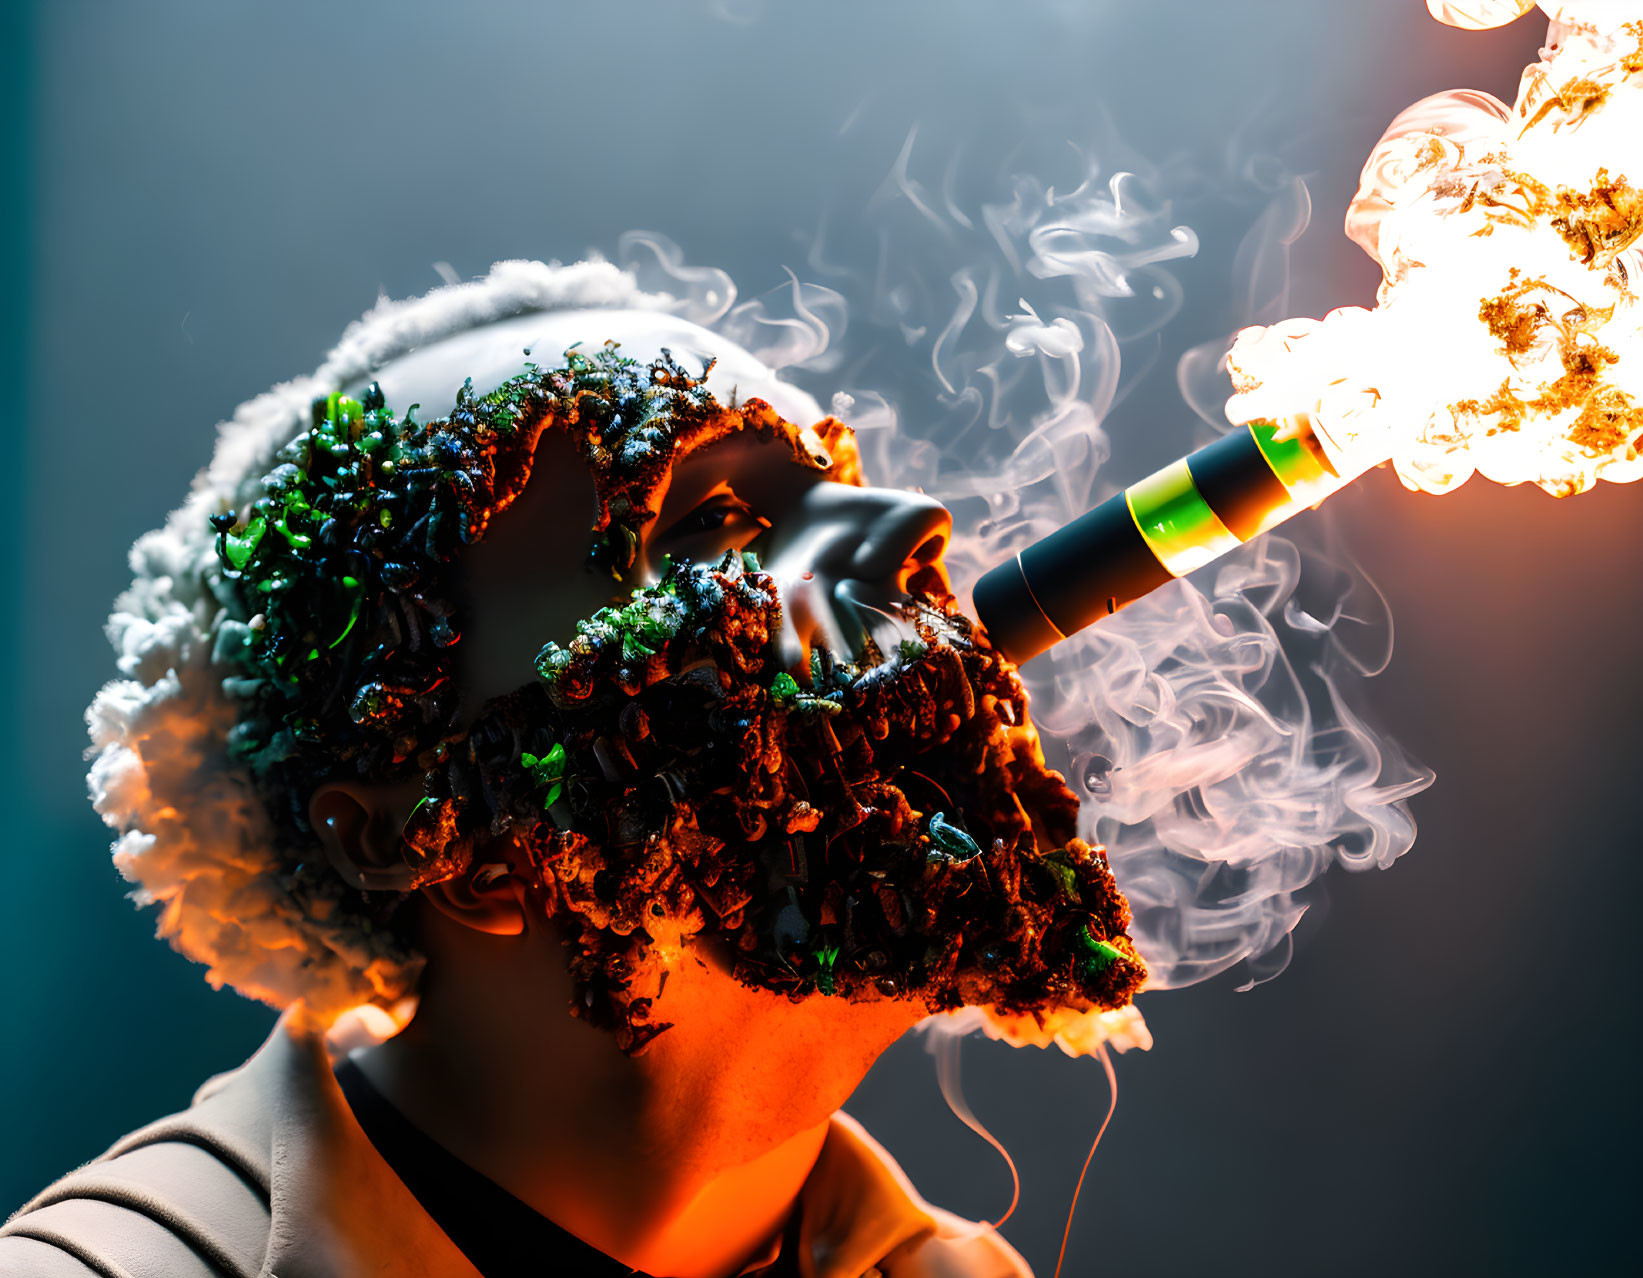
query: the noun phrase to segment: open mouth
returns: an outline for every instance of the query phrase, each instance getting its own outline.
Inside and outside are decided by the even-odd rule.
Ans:
[[[505,831],[521,849],[567,935],[579,1015],[613,1026],[623,1050],[638,1051],[666,1026],[659,958],[707,931],[727,938],[738,980],[788,996],[916,999],[933,1012],[980,1005],[1014,1017],[1125,1006],[1146,973],[1126,933],[1130,914],[1100,851],[1076,839],[1077,798],[1044,763],[1016,671],[947,599],[917,595],[871,607],[860,651],[848,658],[817,648],[804,685],[775,660],[782,613],[774,582],[751,557],[732,552],[717,564],[672,566],[659,584],[584,622],[569,646],[548,645],[538,659],[540,682],[493,702],[414,818],[444,855]]]

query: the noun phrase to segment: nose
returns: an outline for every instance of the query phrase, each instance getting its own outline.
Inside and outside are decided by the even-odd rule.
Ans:
[[[940,575],[941,589],[947,588],[943,559],[953,523],[950,512],[937,501],[921,494],[885,489],[861,490],[867,505],[878,508],[853,556],[850,577],[870,587],[888,586],[900,595],[919,585],[932,569]]]
[[[808,678],[812,648],[823,645],[838,653],[860,654],[869,636],[883,652],[898,636],[897,624],[885,611],[912,590],[939,595],[950,591],[943,561],[952,526],[951,514],[938,502],[922,494],[893,489],[863,488],[822,481],[808,489],[797,506],[775,520],[764,567],[776,578],[783,605],[782,662],[802,678]]]

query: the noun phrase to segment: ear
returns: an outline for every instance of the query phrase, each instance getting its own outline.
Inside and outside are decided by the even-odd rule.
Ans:
[[[361,890],[409,891],[414,873],[401,854],[403,826],[421,788],[419,779],[415,788],[370,786],[348,782],[325,783],[313,793],[309,805],[309,820],[330,864],[346,883]]]
[[[330,864],[345,882],[361,890],[411,891],[415,873],[402,856],[402,830],[423,789],[419,778],[400,786],[370,786],[348,782],[330,782],[318,788],[310,800],[309,819]],[[467,927],[493,935],[520,935],[525,929],[526,887],[506,861],[489,861],[466,874],[423,888],[422,895],[435,909]]]
[[[421,893],[427,903],[451,919],[478,932],[499,936],[517,936],[525,932],[527,905],[525,884],[506,861],[491,861],[479,865],[467,874],[427,886]]]

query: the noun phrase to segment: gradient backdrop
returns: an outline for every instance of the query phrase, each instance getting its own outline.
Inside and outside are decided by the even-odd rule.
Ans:
[[[1424,93],[1467,85],[1510,97],[1543,29],[1533,19],[1485,36],[1440,29],[1415,0],[827,0],[606,0],[602,4],[11,0],[0,23],[7,170],[4,358],[14,402],[0,519],[7,875],[0,936],[0,1210],[147,1119],[182,1105],[201,1078],[241,1061],[269,1029],[271,1012],[208,988],[127,903],[84,795],[81,712],[112,663],[99,631],[133,537],[163,520],[209,452],[213,424],[244,398],[310,367],[381,288],[398,297],[436,285],[435,260],[470,276],[503,256],[576,257],[637,226],[669,234],[693,260],[729,268],[748,296],[780,284],[825,209],[844,239],[915,122],[934,165],[959,145],[999,151],[1105,113],[1139,155],[1213,172],[1235,132],[1297,138],[1318,214],[1297,247],[1293,310],[1371,300],[1377,272],[1337,231],[1363,157],[1395,111]],[[1347,545],[1389,596],[1399,635],[1391,669],[1368,688],[1375,715],[1439,780],[1413,804],[1423,832],[1390,872],[1328,877],[1328,908],[1307,918],[1289,972],[1245,995],[1228,979],[1143,1001],[1159,1046],[1118,1060],[1121,1099],[1073,1229],[1068,1274],[1632,1273],[1639,1257],[1638,908],[1643,879],[1636,815],[1643,680],[1643,492],[1609,488],[1567,503],[1475,482],[1444,500],[1413,496],[1377,473],[1331,503]],[[1096,1065],[974,1042],[964,1050],[970,1100],[1018,1157],[1025,1197],[1006,1233],[1047,1277],[1077,1169],[1107,1103]],[[888,1054],[852,1105],[932,1200],[978,1218],[1002,1211],[1009,1181],[997,1158],[946,1112],[919,1042]],[[1160,365],[1112,418],[1118,481],[1144,473],[1148,421],[1179,413],[1171,356],[1233,325],[1232,255],[1255,210],[1208,198],[1179,213],[1204,239]]]

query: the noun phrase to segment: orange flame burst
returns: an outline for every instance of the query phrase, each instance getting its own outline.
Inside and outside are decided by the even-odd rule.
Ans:
[[[1525,69],[1513,107],[1479,91],[1458,90],[1427,98],[1398,115],[1370,156],[1346,218],[1346,232],[1379,262],[1384,276],[1374,310],[1354,307],[1241,332],[1227,360],[1236,391],[1226,410],[1234,422],[1308,414],[1321,442],[1347,476],[1389,459],[1406,486],[1443,493],[1476,472],[1505,484],[1532,482],[1559,497],[1583,491],[1600,479],[1627,482],[1643,478],[1643,245],[1643,0],[1542,0],[1551,25],[1539,62]],[[1477,29],[1507,22],[1532,8],[1532,0],[1427,0],[1433,14],[1449,24]]]

